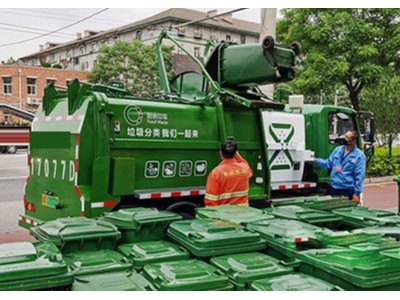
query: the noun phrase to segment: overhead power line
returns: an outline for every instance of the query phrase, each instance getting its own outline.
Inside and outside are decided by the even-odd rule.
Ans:
[[[49,33],[50,31],[45,29],[33,27],[31,26],[25,26],[9,23],[0,22],[0,25],[8,26],[10,28],[4,27],[0,27],[1,29],[13,31],[31,33],[38,34],[45,33]],[[64,36],[64,38],[70,38],[75,36],[76,35],[65,33],[59,32],[58,31],[57,36],[61,37]]]
[[[105,8],[84,18],[70,24],[57,29],[41,35],[27,39],[15,42],[8,43],[4,44],[0,44],[0,47],[2,47],[20,44],[30,41],[38,39],[58,32],[65,29],[73,26],[77,24],[87,20],[108,10],[109,10],[109,8]]]

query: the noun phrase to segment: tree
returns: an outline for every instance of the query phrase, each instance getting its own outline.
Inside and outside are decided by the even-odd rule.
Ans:
[[[302,44],[301,66],[298,77],[293,84],[295,88],[305,94],[319,95],[322,89],[326,94],[334,94],[335,87],[343,86],[347,88],[352,105],[355,110],[360,110],[359,96],[365,85],[372,85],[378,82],[381,76],[392,74],[400,70],[400,9],[283,9],[283,18],[277,24],[278,39],[288,44],[296,40]]]
[[[400,93],[399,95],[400,87],[400,76],[395,76],[393,77],[383,77],[376,85],[367,88],[363,91],[361,96],[366,109],[367,109],[374,113],[375,117],[375,122],[377,131],[382,137],[388,141],[389,150],[389,154],[391,157],[391,148],[393,139],[395,138],[400,131]]]
[[[89,80],[96,83],[109,84],[112,82],[122,82],[127,90],[138,96],[148,97],[160,90],[159,84],[158,65],[158,61],[156,55],[155,46],[145,46],[141,40],[136,40],[130,43],[121,41],[112,46],[105,46],[101,48],[96,65],[93,70],[89,75]],[[162,50],[164,55],[166,68],[171,79],[173,75],[172,66],[172,47],[163,47]]]

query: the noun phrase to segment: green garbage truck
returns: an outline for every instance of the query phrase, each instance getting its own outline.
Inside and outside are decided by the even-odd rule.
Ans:
[[[66,91],[58,91],[51,85],[46,88],[42,102],[31,125],[29,155],[29,176],[26,184],[24,200],[25,213],[19,217],[19,224],[24,227],[31,227],[53,219],[70,216],[98,217],[105,212],[128,207],[154,207],[179,213],[185,217],[193,216],[195,208],[202,206],[207,175],[220,161],[219,146],[229,135],[235,138],[241,154],[249,163],[254,173],[250,181],[249,197],[251,205],[258,207],[266,206],[280,197],[316,195],[325,193],[329,183],[329,173],[316,168],[312,161],[314,157],[326,157],[337,145],[338,139],[349,129],[357,130],[363,135],[357,112],[349,108],[318,105],[304,105],[301,96],[293,96],[287,105],[269,99],[259,89],[259,85],[292,81],[295,77],[295,58],[299,51],[299,44],[295,43],[288,47],[276,44],[273,38],[268,37],[260,44],[247,44],[239,45],[223,42],[215,46],[204,64],[193,56],[166,32],[162,32],[157,42],[161,91],[150,98],[137,97],[119,87],[73,81]],[[201,72],[186,72],[168,79],[161,48],[162,42],[166,39],[187,54],[198,64]],[[371,127],[366,135],[367,149],[373,142],[373,118],[367,119]]]

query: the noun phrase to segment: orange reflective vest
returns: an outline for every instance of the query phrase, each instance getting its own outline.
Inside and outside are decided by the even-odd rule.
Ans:
[[[214,206],[230,204],[244,205],[248,205],[249,178],[251,177],[253,173],[246,160],[245,160],[237,153],[233,159],[225,159],[215,168],[211,172],[208,177],[206,186],[205,205],[208,206]]]

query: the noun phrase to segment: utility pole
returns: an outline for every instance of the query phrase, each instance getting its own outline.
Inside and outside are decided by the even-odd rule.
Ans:
[[[259,42],[262,43],[263,39],[267,36],[269,35],[275,38],[276,36],[276,27],[277,13],[277,9],[275,8],[261,8],[261,24]],[[273,99],[274,89],[274,85],[264,85],[260,87],[262,91],[262,92],[272,99]]]

